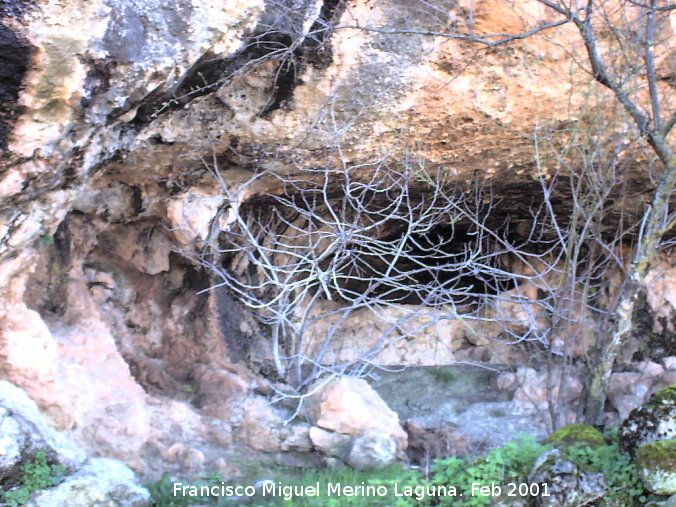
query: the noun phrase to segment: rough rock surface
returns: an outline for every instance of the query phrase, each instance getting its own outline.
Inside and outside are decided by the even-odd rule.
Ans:
[[[557,448],[544,454],[538,458],[528,479],[530,483],[547,483],[549,496],[540,495],[535,498],[536,505],[543,507],[572,507],[589,503],[596,499],[604,498],[605,484],[603,474],[586,472],[574,463],[560,457],[561,453]]]
[[[107,458],[91,458],[75,473],[67,478],[58,486],[36,493],[26,506],[33,507],[89,507],[93,506],[108,507],[126,506],[131,507],[145,507],[149,505],[150,493],[140,485],[133,471],[119,461]]]
[[[407,435],[401,427],[397,414],[388,407],[382,399],[365,380],[352,377],[340,377],[332,380],[308,399],[308,409],[312,422],[317,427],[353,436],[357,436],[370,431],[384,434],[392,438],[396,443],[398,450],[404,450],[407,445]]]
[[[367,431],[353,439],[350,451],[346,461],[352,467],[358,470],[362,470],[379,468],[392,463],[396,460],[398,454],[397,443],[389,435],[374,431]]]
[[[637,450],[641,445],[662,440],[676,438],[676,386],[671,386],[662,389],[654,394],[646,404],[633,410],[621,426],[619,436],[621,450],[634,457]]]
[[[36,451],[44,451],[51,462],[58,463],[71,470],[77,467],[85,458],[85,452],[80,448],[50,426],[43,414],[39,412],[37,405],[20,389],[6,381],[0,379],[0,481],[5,487],[12,486],[20,474],[19,466],[32,461]]]
[[[310,437],[315,447],[330,455],[340,457],[352,466],[358,469],[370,468],[387,465],[399,457],[403,457],[403,452],[407,446],[407,435],[399,424],[399,419],[396,413],[391,410],[365,380],[352,377],[335,378],[320,388],[309,398],[307,403],[309,416],[314,426],[310,431]]]
[[[464,185],[485,178],[493,182],[504,216],[529,215],[522,196],[536,187],[532,134],[544,119],[556,131],[586,116],[588,89],[599,93],[602,111],[607,97],[570,58],[583,47],[564,49],[558,42],[571,40],[569,27],[479,54],[468,41],[438,39],[396,32],[404,22],[412,29],[437,30],[465,8],[454,4],[442,17],[425,2],[360,0],[353,2],[234,0],[34,0],[0,3],[0,225],[0,365],[1,376],[27,392],[41,410],[91,454],[114,456],[150,477],[164,471],[196,474],[215,469],[227,470],[233,454],[230,398],[245,398],[261,385],[245,362],[270,342],[223,290],[203,292],[215,282],[201,259],[202,247],[229,218],[227,206],[238,206],[255,196],[280,190],[263,181],[244,185],[257,171],[293,172],[297,166],[318,167],[363,164],[404,154],[414,145],[426,165],[441,167]],[[486,336],[468,336],[452,321],[435,327],[433,339],[401,343],[383,362],[407,360],[414,347],[420,351],[416,364],[462,360],[519,363],[524,357],[505,346],[489,349]],[[511,12],[505,0],[485,0],[471,10],[477,29],[493,32],[517,32],[527,28],[525,20]],[[667,333],[674,306],[670,282],[656,278],[649,305],[663,317],[661,332]],[[266,449],[285,448],[278,438],[256,440],[255,414],[274,417],[257,404],[238,431]],[[385,430],[402,450],[406,437],[397,424],[387,422]],[[289,447],[308,448],[306,430],[299,430]],[[641,202],[640,185],[630,185],[629,201]],[[353,29],[355,25],[379,27],[394,33]],[[226,189],[234,199],[223,201]]]
[[[664,495],[672,495],[676,494],[676,467],[673,466],[676,461],[676,439],[666,440],[660,440],[642,445],[637,449],[635,461],[642,479],[647,489],[657,494]]]
[[[673,356],[663,358],[661,363],[650,361],[643,361],[627,365],[625,371],[612,373],[607,396],[611,405],[618,413],[617,423],[626,420],[632,410],[645,403],[654,393],[662,388],[676,384],[676,363]]]

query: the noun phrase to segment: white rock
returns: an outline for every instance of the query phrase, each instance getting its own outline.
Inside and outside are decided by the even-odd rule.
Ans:
[[[34,446],[36,450],[41,448],[56,455],[56,459],[66,467],[76,467],[86,458],[85,452],[51,427],[32,399],[21,389],[7,381],[0,379],[0,444],[0,466],[4,467],[12,459],[18,459],[20,454],[29,443]]]
[[[393,439],[398,449],[403,450],[407,445],[407,435],[400,425],[398,415],[390,409],[387,405],[365,380],[352,377],[335,378],[309,399],[310,416],[316,426],[355,437],[370,433],[379,433]]]
[[[397,454],[397,446],[394,439],[384,434],[375,432],[370,432],[356,438],[353,443],[347,462],[355,469],[360,470],[375,468],[385,466],[396,460]]]
[[[36,493],[26,507],[120,507],[144,507],[149,505],[150,493],[139,484],[133,471],[121,462],[117,460],[106,458],[92,458],[78,471],[58,486]]]

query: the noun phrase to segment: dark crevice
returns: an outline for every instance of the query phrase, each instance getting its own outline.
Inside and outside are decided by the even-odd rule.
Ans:
[[[190,68],[179,82],[169,91],[162,91],[158,88],[144,99],[138,108],[136,116],[132,121],[132,125],[142,125],[150,122],[160,115],[172,110],[179,109],[197,98],[211,93],[217,89],[246,65],[252,61],[263,57],[284,46],[288,46],[288,40],[284,44],[283,34],[268,33],[255,38],[247,44],[244,48],[233,55],[225,58],[219,58],[211,52],[206,53]]]
[[[69,216],[67,215],[58,226],[54,234],[54,245],[60,264],[65,266],[69,261],[71,246],[71,234],[69,228]]]
[[[305,44],[306,61],[317,68],[323,69],[328,67],[332,62],[332,48],[330,44],[330,38],[332,34],[332,28],[338,20],[346,8],[346,2],[343,0],[324,0],[318,19],[312,25],[309,32],[310,35],[306,38]]]
[[[319,69],[326,69],[332,63],[332,49],[330,43],[333,23],[340,17],[345,8],[345,0],[325,0],[323,4],[318,17],[311,27],[308,35],[298,47],[283,57],[275,72],[275,79],[272,90],[272,95],[267,105],[259,115],[263,118],[286,104],[292,97],[296,88],[301,82],[300,78],[305,64],[310,64]]]
[[[18,99],[31,58],[32,49],[29,43],[19,35],[15,33],[4,23],[0,22],[0,151],[7,148],[12,124],[21,113],[23,109],[18,103]],[[24,2],[3,2],[0,6],[0,14],[18,16]]]
[[[292,21],[289,27],[263,24],[257,28],[242,49],[233,55],[222,58],[208,51],[190,68],[179,82],[169,91],[158,88],[143,99],[131,124],[135,126],[142,126],[152,121],[161,114],[181,108],[197,98],[213,92],[238,73],[244,71],[248,65],[257,62],[266,57],[279,58],[269,102],[260,114],[261,118],[278,109],[292,97],[295,87],[300,83],[299,77],[305,64],[309,63],[318,68],[326,68],[332,61],[329,41],[332,31],[332,25],[345,8],[345,0],[325,0],[318,18],[313,24],[309,35],[299,44],[295,43],[301,35],[295,32]],[[121,109],[107,119],[111,121],[127,111]],[[298,18],[304,15],[304,11],[292,12],[292,17]]]
[[[145,211],[145,207],[143,205],[143,198],[141,189],[137,186],[132,186],[132,207],[134,215],[139,215]]]
[[[92,60],[88,62],[89,67],[83,87],[84,93],[79,105],[84,109],[90,104],[93,97],[99,94],[104,93],[110,89],[111,83],[111,77],[116,65],[116,62]]]
[[[472,271],[471,267],[465,266],[468,256],[467,251],[485,251],[489,245],[477,245],[476,231],[470,224],[442,225],[433,228],[424,234],[414,234],[406,243],[408,253],[396,261],[394,257],[394,246],[392,256],[375,256],[356,248],[349,261],[352,270],[356,264],[361,268],[358,278],[342,272],[343,268],[338,268],[337,287],[329,287],[332,291],[332,299],[340,301],[339,288],[341,293],[364,294],[368,291],[370,297],[401,304],[420,304],[435,305],[434,298],[430,299],[430,289],[443,290],[444,294],[457,293],[458,302],[466,303],[473,302],[486,295],[493,295],[514,288],[514,281],[512,277],[495,274],[490,276]],[[399,243],[402,232],[395,232],[378,240],[394,245]],[[393,265],[397,274],[391,283],[387,274]],[[394,288],[401,285],[408,286],[408,290]],[[327,266],[333,261],[330,257],[326,262]],[[500,259],[496,258],[492,260],[497,263]]]
[[[250,337],[243,334],[240,328],[241,324],[245,319],[242,309],[239,304],[228,292],[224,287],[215,288],[215,295],[217,303],[220,329],[228,347],[227,348],[230,358],[233,363],[238,363],[243,361],[248,355],[251,342]]]
[[[63,171],[62,176],[61,189],[69,189],[76,185],[79,181],[79,170],[82,166],[84,155],[84,151],[80,148],[76,148],[71,155],[68,166]]]

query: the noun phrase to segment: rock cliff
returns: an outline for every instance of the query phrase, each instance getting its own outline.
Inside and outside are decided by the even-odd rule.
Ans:
[[[261,450],[265,429],[255,422],[266,418],[277,432],[287,431],[274,409],[258,403],[271,389],[261,378],[261,362],[270,359],[265,333],[224,288],[209,289],[220,282],[199,254],[214,243],[214,233],[227,217],[227,206],[255,205],[266,211],[265,196],[283,193],[283,186],[273,177],[245,184],[259,171],[289,176],[301,169],[358,166],[366,173],[381,160],[400,160],[410,154],[464,188],[489,181],[496,203],[495,222],[528,220],[540,172],[549,170],[536,152],[538,137],[564,145],[571,125],[593,123],[595,117],[614,118],[614,104],[574,56],[582,47],[561,44],[573,39],[565,25],[504,46],[489,48],[467,41],[422,34],[443,30],[470,12],[477,32],[518,33],[549,14],[534,2],[524,2],[516,13],[505,0],[431,4],[422,1],[262,0],[3,0],[0,4],[0,290],[0,376],[24,390],[61,430],[91,454],[116,458],[151,478],[163,472],[194,473],[217,469],[234,474],[230,458]],[[432,364],[452,361],[455,349],[466,348],[463,360],[479,360],[496,350],[468,351],[489,342],[452,324],[433,331],[449,343],[451,352],[436,355],[424,344],[403,345],[382,361]],[[668,258],[647,301],[660,320],[645,326],[664,341],[662,357],[673,352],[672,315],[676,302]],[[647,176],[637,168],[651,159],[643,151],[627,148],[622,160],[637,170],[630,171],[624,204],[630,212],[638,212]],[[262,449],[272,455],[309,451],[308,428],[301,429],[296,447],[274,442]],[[368,335],[374,323],[356,315],[351,334]],[[668,73],[673,61],[663,57],[657,72]],[[557,212],[565,214],[569,206],[562,192]],[[503,362],[518,366],[524,355]],[[340,342],[352,346],[346,330]],[[318,325],[313,332],[323,336],[327,331]]]

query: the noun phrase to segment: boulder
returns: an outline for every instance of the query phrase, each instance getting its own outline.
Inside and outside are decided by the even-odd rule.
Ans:
[[[573,445],[578,442],[582,442],[587,444],[592,448],[596,448],[607,444],[601,432],[596,429],[592,426],[585,424],[572,424],[559,429],[548,437],[545,441],[546,444],[550,444],[555,447],[568,446]]]
[[[399,424],[398,414],[392,411],[365,380],[352,377],[340,377],[332,380],[318,389],[316,393],[308,398],[308,412],[314,427],[310,431],[310,437],[316,447],[328,455],[339,457],[355,468],[362,469],[384,466],[399,458],[405,457],[403,453],[407,446],[407,435]]]
[[[498,379],[498,387],[502,390],[514,390],[513,403],[527,411],[533,412],[546,407],[549,394],[556,399],[563,397],[567,401],[574,401],[581,396],[583,389],[582,382],[574,370],[567,373],[563,386],[558,383],[548,386],[548,377],[559,378],[559,371],[554,371],[553,375],[548,375],[547,371],[538,371],[530,367],[520,366],[515,373],[509,372],[503,373]]]
[[[561,457],[561,451],[554,449],[541,455],[536,462],[529,477],[529,483],[547,483],[549,496],[540,495],[533,500],[538,507],[575,507],[581,505],[588,505],[595,499],[603,498],[606,488],[603,474],[586,472],[577,464]]]
[[[44,451],[51,462],[58,463],[68,468],[74,468],[85,459],[85,452],[68,441],[51,427],[45,417],[40,413],[36,404],[23,390],[4,380],[0,384],[0,481],[5,487],[13,485],[18,479],[21,474],[19,468],[23,464],[31,461],[37,451]]]
[[[396,442],[386,434],[378,432],[368,432],[355,438],[352,443],[352,447],[347,458],[347,463],[352,467],[358,470],[372,469],[385,466],[396,460],[397,456],[397,449]]]
[[[637,449],[635,461],[640,473],[646,488],[654,493],[662,495],[672,495],[676,494],[676,440],[672,439],[667,439],[649,443],[642,445]]]
[[[676,385],[661,389],[654,394],[647,403],[633,410],[622,424],[619,432],[620,449],[625,453],[634,457],[638,448],[645,444],[662,440],[676,438]]]
[[[268,453],[280,452],[282,445],[280,431],[283,425],[281,416],[269,402],[260,396],[241,395],[233,398],[231,405],[232,416],[230,422],[236,428],[235,434],[238,439],[253,449]]]
[[[312,443],[315,448],[318,449],[326,455],[345,459],[349,453],[352,439],[349,435],[337,433],[316,427],[312,427],[309,431],[309,436]]]
[[[616,372],[611,375],[607,397],[610,404],[618,412],[619,418],[618,423],[626,419],[632,410],[645,403],[651,395],[660,389],[676,383],[676,370],[670,357],[663,359],[663,365],[649,360],[631,364],[631,371]]]
[[[662,504],[660,507],[676,507],[676,495],[673,495],[670,497],[664,502]]]
[[[365,380],[352,377],[343,377],[334,379],[317,391],[308,401],[309,414],[314,426],[355,437],[368,433],[380,433],[389,437],[395,442],[398,451],[403,451],[407,446],[407,433],[400,427],[398,415],[390,409],[378,394]]]
[[[92,458],[81,467],[78,471],[56,487],[37,492],[26,507],[95,507],[145,507],[149,505],[150,493],[139,484],[133,471],[121,462],[117,460],[106,458]]]

